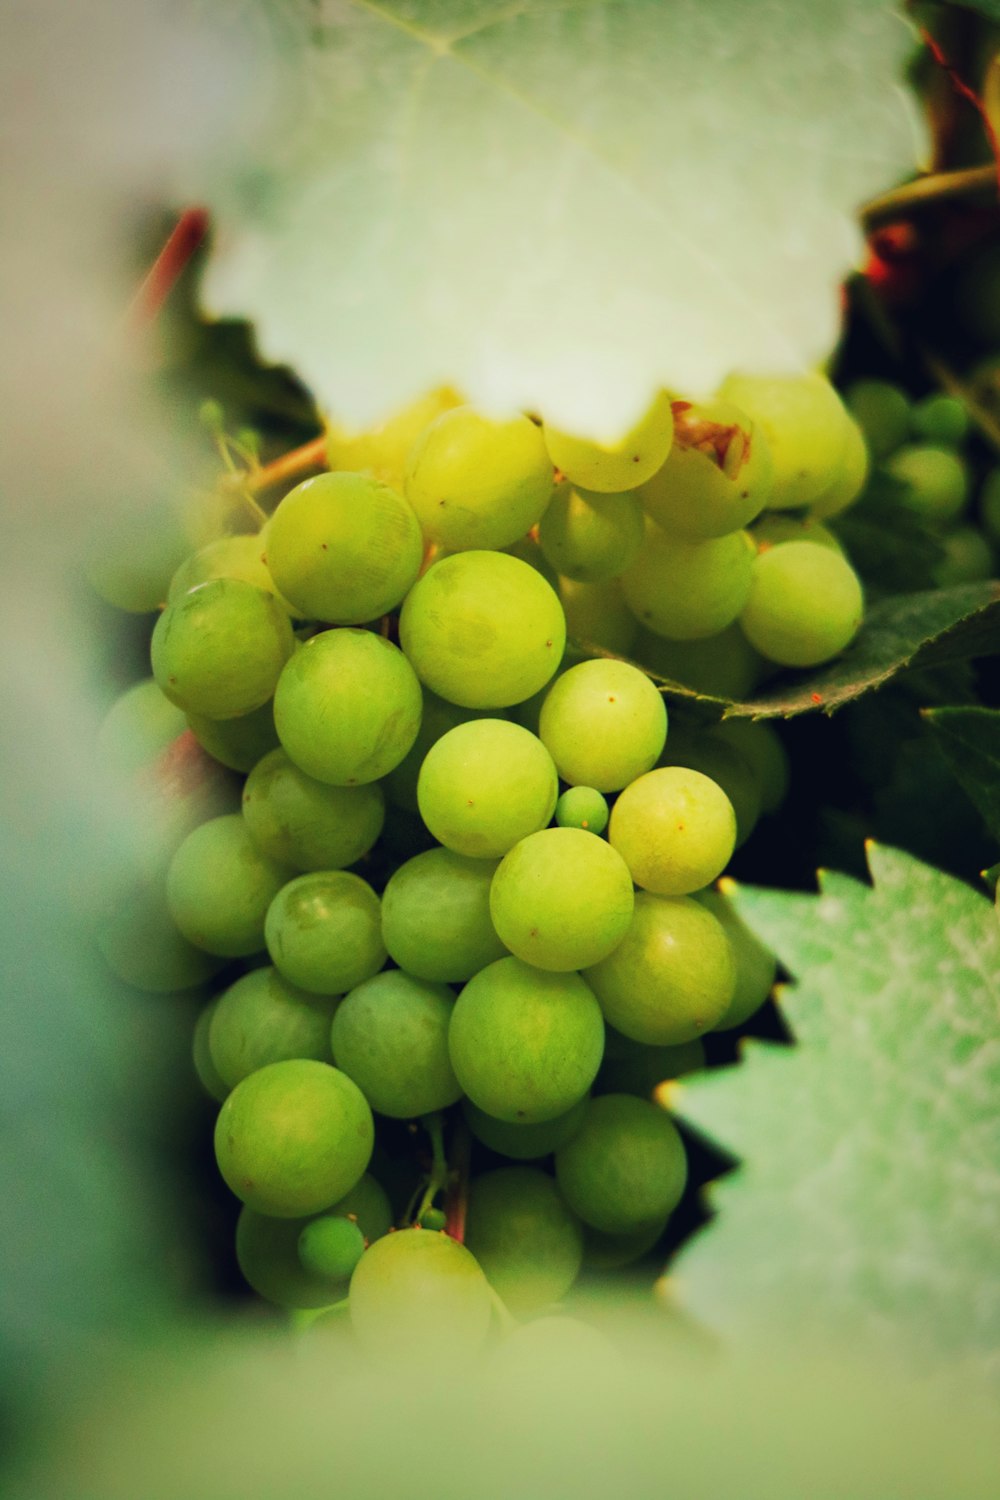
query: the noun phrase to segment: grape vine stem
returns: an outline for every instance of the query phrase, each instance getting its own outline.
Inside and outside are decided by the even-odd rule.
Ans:
[[[327,468],[327,439],[324,433],[303,445],[282,455],[268,463],[239,476],[239,484],[253,493],[259,493],[279,484],[306,474],[311,470]]]
[[[991,164],[985,166],[925,174],[875,197],[861,207],[860,216],[862,227],[867,232],[933,207],[940,203],[981,193],[990,193],[997,198],[997,168]]]
[[[191,207],[183,212],[149,270],[138,287],[127,314],[127,324],[134,333],[148,326],[155,320],[180,277],[206,236],[209,226],[208,211],[200,207]]]
[[[460,1243],[464,1244],[471,1154],[471,1137],[463,1121],[456,1125],[452,1146],[452,1178],[446,1202],[446,1233]]]

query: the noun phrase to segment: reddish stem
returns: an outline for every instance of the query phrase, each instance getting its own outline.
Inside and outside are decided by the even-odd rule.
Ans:
[[[471,1138],[466,1127],[460,1122],[456,1127],[453,1139],[451,1159],[453,1178],[446,1201],[446,1221],[445,1232],[460,1243],[464,1243],[471,1151]]]
[[[241,482],[254,494],[290,479],[296,478],[312,469],[327,467],[327,438],[324,434],[285,454],[245,476],[240,476]]]
[[[143,329],[154,321],[181,275],[205,237],[209,226],[208,211],[198,206],[184,211],[140,285],[134,297],[128,313],[128,323],[133,330]]]
[[[965,82],[955,66],[950,63],[941,46],[926,28],[920,28],[920,35],[931,54],[936,64],[946,72],[955,90],[971,104],[980,117],[996,166],[998,180],[1000,184],[1000,141],[981,99],[972,87]]]

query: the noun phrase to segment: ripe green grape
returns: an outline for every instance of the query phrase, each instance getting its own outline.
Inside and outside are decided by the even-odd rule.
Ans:
[[[448,701],[471,708],[504,707],[521,702],[538,691],[556,671],[565,647],[565,619],[557,595],[538,572],[520,559],[498,552],[468,551],[440,560],[421,577],[407,596],[400,617],[400,638],[403,649],[421,681]]]
[[[154,677],[166,696],[185,711],[216,719],[235,718],[261,707],[273,695],[279,676],[294,650],[294,637],[288,614],[271,594],[241,580],[216,578],[179,597],[165,608],[152,632],[151,657]]]
[[[490,1289],[484,1273],[469,1250],[443,1232],[412,1228],[397,1231],[372,1244],[356,1266],[350,1285],[349,1304],[353,1328],[363,1351],[394,1364],[412,1359],[469,1358],[481,1348],[489,1330],[492,1308]]]
[[[553,469],[539,428],[527,417],[519,414],[507,420],[492,420],[469,406],[459,406],[439,416],[426,428],[410,452],[406,465],[405,493],[427,538],[453,550],[501,548],[515,543],[539,521],[552,495]]]
[[[424,760],[431,747],[450,730],[473,719],[507,717],[502,710],[468,709],[448,702],[426,688],[423,691],[423,712],[419,732],[407,755],[386,777],[383,784],[387,798],[397,807],[413,813],[419,812],[417,793],[418,777]]]
[[[377,479],[403,493],[407,457],[425,428],[444,412],[460,404],[462,398],[451,388],[438,387],[390,414],[380,423],[364,431],[352,433],[335,422],[329,423],[327,456],[330,469],[354,473],[371,472]]]
[[[608,1023],[628,1038],[653,1046],[673,1046],[691,1041],[714,1027],[726,1012],[735,993],[736,965],[730,941],[716,917],[691,897],[666,898],[639,891],[636,897],[633,921],[621,944],[611,955],[584,975],[596,995]]]
[[[844,550],[839,540],[832,531],[815,518],[815,514],[799,515],[786,512],[767,512],[751,529],[750,534],[759,552],[792,541],[807,541],[829,548],[843,556]]]
[[[422,852],[399,866],[386,885],[382,899],[382,937],[391,958],[403,969],[419,978],[446,983],[462,983],[507,952],[493,925],[489,908],[489,895],[496,862],[465,857],[443,847]]]
[[[762,659],[749,643],[736,622],[717,634],[700,640],[674,641],[642,630],[633,650],[636,661],[657,675],[685,685],[698,692],[735,701],[746,696],[756,684],[761,673]]]
[[[129,776],[154,760],[187,727],[183,712],[166,697],[153,679],[149,678],[133,684],[117,698],[103,719],[97,734],[96,749],[103,764],[117,777]]]
[[[463,1114],[471,1132],[480,1142],[496,1153],[517,1160],[535,1160],[549,1155],[570,1138],[583,1118],[588,1096],[585,1095],[565,1113],[548,1120],[532,1124],[516,1123],[495,1119],[467,1098],[462,1103]]]
[[[383,777],[403,760],[417,736],[422,708],[421,688],[410,664],[396,646],[379,635],[367,631],[342,629],[327,631],[311,638],[296,652],[281,675],[275,694],[274,713],[279,737],[291,760],[309,776],[332,785],[349,786],[370,783]]]
[[[846,403],[855,421],[860,427],[870,452],[876,460],[884,459],[907,440],[910,431],[911,411],[908,397],[899,387],[888,382],[875,379],[862,379],[851,385],[846,394]]]
[[[204,984],[220,966],[220,961],[191,943],[179,932],[168,907],[165,884],[161,878],[130,891],[118,905],[97,924],[94,935],[97,947],[109,968],[123,982],[147,993],[164,994],[194,989]]]
[[[839,470],[832,476],[829,483],[810,505],[810,515],[819,518],[829,518],[840,514],[861,498],[868,480],[870,469],[870,456],[863,434],[857,423],[852,420],[848,422],[846,441]]]
[[[609,827],[609,841],[622,857],[637,885],[661,895],[684,895],[708,885],[722,872],[734,851],[736,836],[736,819],[731,802],[716,782],[700,772],[681,766],[664,766],[636,779],[620,795],[613,809]]]
[[[620,578],[625,601],[642,625],[656,634],[686,641],[715,635],[735,620],[744,606],[750,590],[755,549],[749,535],[743,531],[700,542],[689,542],[648,522],[643,550]]]
[[[267,909],[289,875],[288,870],[259,852],[254,846],[240,814],[229,814],[209,820],[189,833],[174,854],[167,873],[167,897],[170,913],[181,934],[195,946],[225,957],[243,957],[260,951],[264,945],[264,926]]]
[[[761,813],[761,788],[759,774],[750,760],[736,745],[712,733],[674,730],[660,760],[661,766],[681,766],[706,776],[722,790],[731,804],[736,820],[736,848],[741,848],[753,831]]]
[[[814,503],[829,486],[831,476],[839,472],[843,462],[851,421],[838,393],[824,376],[812,373],[800,376],[755,376],[738,374],[728,377],[720,389],[720,397],[745,409],[764,431],[773,459],[772,490],[768,503],[769,509],[793,509]]]
[[[215,1127],[215,1147],[220,1173],[235,1195],[257,1212],[280,1218],[300,1218],[326,1209],[354,1187],[368,1166],[374,1143],[374,1127],[370,1108],[361,1091],[346,1075],[326,1063],[313,1060],[277,1061],[250,1074],[237,1084],[221,1108]]]
[[[289,614],[303,618],[280,594],[264,559],[265,544],[263,535],[240,534],[216,539],[187,558],[175,572],[171,579],[167,595],[167,602],[172,603],[180,596],[203,583],[219,578],[240,579],[276,597]]]
[[[365,1237],[357,1222],[339,1215],[325,1214],[310,1221],[301,1229],[297,1243],[299,1258],[306,1273],[333,1282],[345,1280],[351,1275],[365,1249]]]
[[[336,786],[317,781],[299,768],[282,748],[276,748],[256,763],[244,786],[242,798],[243,815],[254,844],[262,852],[290,868],[301,871],[338,870],[351,865],[371,849],[380,834],[385,820],[385,800],[379,783],[350,787]]]
[[[290,983],[314,994],[342,995],[379,971],[387,958],[381,935],[380,900],[370,885],[356,875],[343,871],[312,871],[292,879],[276,893],[266,913],[265,934],[267,949],[275,966]]]
[[[626,1234],[669,1216],[680,1200],[687,1180],[687,1161],[683,1143],[672,1121],[658,1106],[628,1094],[609,1094],[590,1100],[581,1126],[570,1141],[556,1152],[556,1176],[559,1188],[570,1208],[590,1226],[605,1233]]]
[[[714,1025],[713,1030],[726,1031],[744,1024],[767,1000],[774,984],[776,973],[776,960],[743,922],[725,896],[716,890],[706,890],[698,894],[698,901],[715,915],[729,938],[736,966],[736,982],[733,997],[725,1013]]]
[[[417,978],[397,969],[380,973],[353,989],[339,1006],[333,1020],[331,1039],[335,1063],[358,1084],[374,1111],[396,1118],[410,1119],[456,1103],[462,1092],[449,1059],[448,1030],[455,1001],[452,992],[444,985]]]
[[[249,1074],[271,1063],[300,1057],[331,1062],[330,1025],[335,1004],[333,997],[319,997],[291,986],[275,968],[267,965],[238,978],[215,1002],[209,1034],[209,1048],[213,1067],[228,1089],[233,1087]]]
[[[705,1048],[699,1037],[677,1045],[648,1045],[633,1040],[607,1027],[605,1053],[598,1079],[598,1093],[626,1093],[649,1099],[660,1084],[703,1069],[706,1065]]]
[[[601,493],[617,493],[636,487],[650,478],[665,461],[672,445],[674,432],[673,414],[669,395],[661,390],[641,418],[628,432],[614,442],[603,442],[569,434],[546,424],[543,430],[548,451],[555,466],[573,483]]]
[[[522,1317],[564,1297],[576,1279],[582,1263],[583,1239],[580,1224],[563,1201],[553,1179],[536,1168],[519,1166],[499,1168],[474,1178],[469,1193],[464,1239],[492,1286],[512,1313]]]
[[[604,1029],[600,1008],[589,985],[576,974],[549,973],[533,968],[514,956],[487,965],[465,985],[454,1008],[449,1035],[450,1058],[460,1085],[476,1105],[494,1118],[513,1123],[534,1123],[553,1119],[565,1113],[585,1095],[598,1071],[603,1049]]]
[[[578,582],[595,583],[605,581],[617,575],[633,560],[643,542],[643,510],[639,499],[634,493],[604,494],[582,490],[563,482],[557,489],[539,524],[539,543],[545,556],[559,574]]]
[[[719,537],[742,529],[755,518],[769,501],[772,485],[772,459],[765,435],[746,413],[730,403],[716,401],[702,404],[674,402],[675,434],[670,454],[660,470],[641,487],[640,497],[647,512],[662,528],[693,541]]]
[[[599,647],[616,654],[626,656],[630,654],[638,631],[637,621],[625,601],[619,580],[611,579],[595,584],[581,583],[562,577],[559,581],[559,594],[564,610],[568,635],[574,641]]]
[[[992,549],[986,536],[973,526],[960,526],[941,537],[943,556],[935,566],[934,581],[938,587],[948,587],[964,583],[988,579],[992,576],[994,568],[994,558]]]
[[[269,699],[263,706],[239,718],[219,720],[191,713],[186,716],[187,726],[203,749],[216,760],[231,769],[244,773],[251,771],[261,758],[278,745],[278,737],[274,722],[273,701]]]
[[[788,754],[775,728],[767,723],[742,719],[728,719],[714,726],[709,732],[712,738],[722,740],[735,748],[751,765],[755,773],[760,792],[761,810],[766,813],[775,812],[785,799],[789,787],[790,767]]]
[[[886,462],[885,469],[902,487],[901,498],[907,506],[927,521],[936,524],[945,524],[956,520],[966,508],[969,496],[969,474],[964,460],[951,449],[924,444],[911,444],[897,450]]]
[[[343,625],[357,625],[375,620],[399,604],[417,577],[423,557],[423,542],[417,517],[402,495],[370,476],[337,472],[323,474],[300,483],[283,498],[268,523],[264,537],[267,565],[279,590],[305,618]]]
[[[542,705],[538,732],[562,779],[572,784],[590,786],[602,792],[618,791],[655,764],[667,738],[667,713],[662,695],[644,673],[624,662],[599,658],[575,665],[556,679]]]
[[[579,829],[550,827],[521,840],[502,860],[494,876],[490,896],[490,912],[498,935],[515,956],[542,970],[564,972],[581,969],[600,960],[614,949],[629,925],[633,906],[632,880],[624,860],[611,845]]]
[[[618,1270],[634,1263],[650,1252],[665,1231],[670,1215],[623,1234],[608,1234],[584,1225],[584,1266],[589,1270],[603,1272]]]
[[[750,595],[739,621],[751,644],[767,658],[782,665],[803,667],[820,664],[834,657],[850,643],[862,622],[863,598],[860,581],[848,562],[830,549],[810,542],[791,542],[760,553],[755,561]]]
[[[192,1058],[196,1076],[206,1094],[218,1102],[223,1102],[229,1091],[229,1087],[218,1072],[212,1059],[209,1044],[209,1033],[211,1024],[217,1005],[217,1001],[212,1001],[202,1009],[197,1019],[193,1033]]]
[[[609,815],[608,803],[601,793],[592,787],[578,785],[569,787],[559,798],[555,810],[555,820],[558,826],[585,830],[597,835],[601,834],[607,826]]]
[[[549,752],[537,737],[524,728],[505,720],[485,718],[469,721],[447,732],[429,749],[418,777],[417,794],[420,815],[437,840],[452,851],[474,858],[497,859],[521,839],[549,824],[558,795],[558,776]]]

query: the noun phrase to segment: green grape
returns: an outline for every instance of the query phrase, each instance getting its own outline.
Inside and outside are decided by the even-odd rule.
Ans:
[[[829,483],[811,503],[810,514],[817,518],[829,518],[840,514],[856,502],[864,492],[870,474],[870,457],[863,433],[857,422],[849,420],[847,431],[847,437],[839,471],[831,478]]]
[[[485,1275],[469,1250],[448,1235],[415,1227],[388,1235],[367,1249],[356,1267],[350,1285],[350,1313],[355,1332],[363,1351],[396,1365],[409,1359],[471,1358],[482,1346],[489,1330],[492,1313],[491,1293]]]
[[[209,1035],[210,1056],[215,1070],[228,1089],[259,1068],[275,1062],[299,1058],[331,1062],[330,1027],[335,1002],[332,997],[319,997],[293,987],[274,967],[266,966],[243,975],[216,999]]]
[[[772,459],[765,435],[744,411],[731,404],[717,401],[701,404],[674,402],[675,435],[671,452],[660,470],[641,487],[640,496],[647,513],[662,527],[693,542],[718,537],[743,529],[769,502],[772,485]]]
[[[674,433],[673,414],[669,395],[661,390],[638,422],[616,442],[603,442],[569,434],[545,424],[544,437],[552,462],[572,483],[600,493],[618,493],[641,485],[660,468],[670,451]]]
[[[278,745],[278,737],[274,722],[273,701],[269,699],[265,704],[240,718],[219,720],[191,713],[186,715],[186,724],[202,748],[222,765],[245,774],[251,770],[261,758]]]
[[[400,644],[421,681],[448,701],[470,708],[506,707],[530,697],[551,678],[561,659],[565,643],[565,619],[557,595],[537,571],[519,559],[499,552],[469,551],[441,560],[421,577],[407,596],[400,617]]]
[[[501,719],[484,718],[466,722],[445,733],[428,751],[418,777],[417,794],[420,813],[436,840],[454,852],[476,858],[496,859],[524,837],[548,825],[558,797],[558,776],[550,754],[538,738],[520,726]]]
[[[298,871],[339,870],[351,865],[369,851],[380,835],[385,820],[385,800],[379,783],[350,787],[335,786],[315,780],[299,768],[282,748],[277,748],[256,762],[244,786],[242,797],[243,815],[255,846],[268,856]]]
[[[88,583],[105,602],[120,610],[139,614],[153,612],[166,601],[171,576],[189,553],[194,542],[193,528],[183,502],[170,504],[115,505],[102,516],[93,536],[89,538],[84,569]]]
[[[379,480],[403,492],[407,456],[425,429],[440,415],[461,403],[461,397],[449,387],[435,389],[391,414],[381,423],[367,431],[351,433],[334,422],[328,426],[328,462],[331,469],[356,473],[369,471]]]
[[[860,426],[870,453],[877,460],[884,459],[907,440],[910,429],[910,403],[905,393],[896,385],[878,379],[863,379],[854,383],[846,392],[846,403],[856,423]]]
[[[784,801],[788,790],[790,771],[789,758],[779,735],[771,724],[743,719],[728,719],[712,727],[710,736],[730,744],[750,763],[756,775],[762,811],[769,813],[776,811]]]
[[[558,799],[555,811],[555,821],[558,826],[585,830],[599,836],[608,825],[609,811],[607,801],[601,793],[592,787],[578,785],[570,787]]]
[[[988,539],[980,530],[972,526],[960,526],[944,535],[940,540],[944,555],[934,568],[934,581],[938,587],[949,587],[960,584],[988,579],[992,576],[994,565],[993,552]]]
[[[738,624],[734,623],[715,635],[693,641],[673,641],[642,630],[635,647],[635,659],[648,670],[660,676],[685,685],[697,692],[726,699],[738,700],[746,696],[756,684],[761,672],[762,660],[746,639]]]
[[[674,765],[662,767],[636,779],[619,795],[609,822],[609,841],[622,857],[637,885],[661,895],[686,895],[709,884],[723,871],[735,847],[736,819],[731,802],[717,782],[697,770]]]
[[[744,606],[750,590],[755,549],[748,533],[740,532],[700,542],[691,542],[676,536],[649,522],[642,552],[620,577],[625,601],[642,625],[656,634],[686,641],[716,635],[735,620]]]
[[[165,608],[152,632],[151,657],[154,677],[166,696],[185,711],[216,719],[235,718],[259,708],[271,698],[283,668],[294,651],[294,637],[288,614],[272,595],[238,579],[215,579],[187,593]]]
[[[583,1122],[571,1140],[555,1153],[556,1177],[560,1191],[571,1209],[590,1226],[606,1233],[623,1234],[635,1231],[669,1215],[679,1203],[687,1181],[687,1162],[683,1143],[671,1119],[656,1105],[628,1094],[609,1094],[590,1100]]]
[[[236,1253],[241,1272],[252,1288],[265,1299],[281,1306],[304,1309],[325,1307],[337,1296],[343,1296],[346,1288],[331,1290],[329,1278],[311,1274],[302,1266],[298,1249],[300,1237],[310,1220],[269,1217],[245,1207],[240,1211],[236,1233]],[[327,1208],[323,1216],[354,1217],[363,1237],[370,1244],[388,1234],[392,1224],[392,1210],[384,1190],[372,1176],[366,1172],[351,1190],[340,1200]]]
[[[384,776],[401,762],[418,736],[423,701],[420,686],[410,664],[396,646],[379,635],[361,630],[329,630],[311,638],[289,661],[276,687],[274,707],[275,722],[281,742],[293,762],[305,773],[323,782],[344,787],[373,782]]]
[[[264,559],[265,538],[263,534],[250,535],[242,534],[216,539],[187,558],[174,573],[167,592],[167,603],[173,603],[180,596],[203,583],[220,578],[240,579],[276,597],[289,614],[303,618],[279,593]]]
[[[980,522],[987,536],[995,543],[1000,543],[1000,466],[988,472],[980,492]]]
[[[497,1169],[474,1178],[469,1193],[464,1241],[478,1261],[492,1287],[515,1316],[526,1316],[562,1298],[574,1283],[582,1264],[583,1236],[577,1219],[566,1207],[552,1178],[536,1168],[517,1166]]]
[[[655,764],[667,737],[667,713],[662,695],[645,674],[627,663],[597,657],[570,668],[554,682],[542,706],[538,733],[563,780],[604,792],[617,791]]]
[[[754,376],[738,374],[728,377],[720,389],[720,397],[745,409],[764,431],[773,459],[772,490],[768,503],[769,509],[793,509],[811,504],[821,496],[843,464],[851,423],[838,392],[823,375],[811,373],[798,376]]]
[[[152,761],[185,730],[186,724],[183,713],[166,698],[154,680],[150,677],[134,684],[119,696],[103,719],[97,734],[96,748],[102,764],[117,777],[130,776]]]
[[[735,991],[736,975],[735,958],[727,934],[713,914],[690,897],[668,898],[640,892],[636,896],[633,921],[621,944],[608,958],[586,972],[585,978],[597,996],[608,1023],[628,1038],[652,1046],[675,1046],[692,1040],[713,1028],[729,1007]]]
[[[719,787],[731,803],[736,822],[736,848],[741,848],[753,832],[761,812],[761,788],[759,774],[750,760],[737,746],[711,733],[695,733],[674,730],[660,760],[660,765],[684,767],[708,777]]]
[[[651,1250],[664,1233],[670,1216],[668,1215],[625,1234],[608,1234],[584,1225],[584,1249],[583,1264],[589,1270],[604,1272],[618,1270],[639,1260]]]
[[[605,581],[617,575],[633,560],[643,542],[643,510],[635,493],[603,494],[575,488],[564,482],[557,489],[539,524],[539,543],[545,556],[558,573],[576,581],[594,583]]]
[[[449,1035],[450,1058],[460,1085],[477,1106],[496,1119],[512,1123],[537,1123],[561,1116],[586,1094],[598,1070],[602,1054],[604,1029],[600,1008],[589,985],[576,974],[550,973],[535,969],[513,956],[489,964],[466,984],[454,1007]]]
[[[399,866],[388,881],[382,897],[382,937],[391,959],[407,972],[419,978],[446,983],[463,983],[488,964],[505,955],[506,950],[493,926],[489,908],[489,895],[496,862],[468,858],[445,848],[434,848],[417,855]]]
[[[437,1231],[445,1230],[447,1223],[447,1215],[443,1210],[434,1207],[426,1208],[420,1216],[419,1223],[421,1228]]]
[[[297,1242],[299,1258],[307,1274],[335,1282],[347,1279],[353,1271],[365,1249],[365,1238],[357,1223],[340,1215],[326,1214],[313,1219],[302,1228]]]
[[[966,509],[969,496],[969,474],[964,460],[951,449],[924,444],[911,444],[897,450],[886,462],[885,469],[902,487],[900,497],[911,510],[928,522],[936,524],[947,524],[957,519]]]
[[[266,561],[278,589],[304,617],[342,625],[358,625],[377,619],[400,603],[418,575],[423,555],[423,543],[418,520],[404,497],[369,475],[329,472],[304,481],[286,494],[269,520],[265,533]]]
[[[826,547],[843,556],[844,550],[838,538],[812,514],[800,515],[783,512],[767,512],[751,529],[750,534],[759,552],[767,550],[771,547],[793,541],[807,541]]]
[[[755,561],[750,595],[739,621],[751,644],[767,658],[785,666],[813,666],[829,660],[845,648],[856,634],[863,616],[863,596],[860,581],[848,562],[830,549],[810,542],[790,542],[761,553]]]
[[[197,947],[225,957],[246,957],[263,949],[265,918],[268,908],[289,875],[287,869],[256,851],[242,818],[237,813],[211,819],[188,834],[175,853],[167,872],[167,902],[180,934]]]
[[[559,574],[547,559],[534,535],[524,535],[513,543],[501,549],[507,554],[525,562],[540,574],[550,586],[558,593],[559,587]]]
[[[442,699],[428,689],[423,689],[423,711],[420,728],[413,744],[402,761],[384,779],[385,794],[395,806],[414,813],[419,811],[417,792],[418,777],[424,760],[431,747],[450,730],[473,719],[506,717],[502,711],[463,708]]]
[[[453,550],[501,548],[515,543],[540,520],[552,494],[553,471],[540,430],[528,417],[519,414],[505,421],[492,420],[466,405],[445,412],[424,429],[408,456],[404,491],[427,538]]]
[[[743,922],[723,894],[715,890],[706,890],[698,894],[698,901],[715,915],[729,938],[736,966],[736,986],[729,1008],[712,1028],[716,1031],[726,1031],[740,1026],[759,1010],[770,995],[776,977],[776,960]]]
[[[352,1080],[329,1064],[313,1060],[284,1060],[260,1068],[239,1082],[222,1105],[215,1127],[215,1149],[221,1175],[235,1195],[257,1212],[280,1218],[300,1218],[327,1209],[356,1185],[368,1166],[374,1143],[374,1125],[367,1101]]]
[[[212,1001],[200,1012],[194,1028],[192,1053],[194,1069],[199,1082],[207,1095],[220,1103],[224,1101],[229,1091],[229,1087],[218,1072],[212,1059],[209,1044],[209,1031],[217,1006],[217,1001]]]
[[[563,972],[577,970],[599,961],[615,948],[630,924],[633,906],[633,883],[624,860],[609,843],[574,828],[548,828],[524,838],[503,858],[492,880],[489,909],[498,935],[515,956],[541,970]]]
[[[625,656],[629,655],[635,642],[638,627],[635,617],[625,602],[620,583],[616,578],[593,584],[581,583],[562,577],[558,585],[565,616],[568,635],[572,640]]]
[[[462,1108],[466,1122],[476,1139],[498,1154],[517,1160],[535,1160],[549,1155],[570,1138],[583,1118],[588,1096],[585,1095],[566,1112],[551,1119],[532,1124],[514,1123],[497,1119],[489,1115],[467,1098],[463,1101]]]
[[[355,874],[342,871],[314,871],[298,876],[281,887],[267,909],[265,927],[266,946],[275,966],[290,983],[314,994],[341,995],[375,975],[382,968],[387,956],[381,937],[380,901],[372,887]]]
[[[398,969],[380,973],[350,991],[334,1015],[331,1037],[335,1063],[357,1083],[375,1112],[407,1120],[446,1107],[460,1099],[462,1091],[450,1064],[447,1032],[455,1001],[452,992],[444,985],[416,978]]]
[[[605,1053],[598,1079],[598,1092],[603,1093],[623,1093],[649,1098],[661,1083],[704,1069],[706,1065],[704,1045],[699,1037],[678,1045],[647,1045],[624,1036],[609,1027],[607,1031]]]
[[[168,907],[164,882],[158,879],[147,885],[138,885],[127,893],[114,909],[97,924],[94,936],[100,954],[113,973],[125,983],[146,993],[165,994],[193,989],[203,985],[221,966],[220,961],[187,941],[179,932]]]

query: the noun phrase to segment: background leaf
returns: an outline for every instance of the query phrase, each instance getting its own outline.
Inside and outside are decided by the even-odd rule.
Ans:
[[[941,748],[957,779],[980,811],[994,837],[1000,842],[1000,711],[977,707],[926,709],[924,717],[937,736]]]

